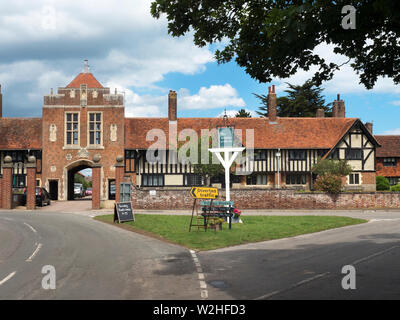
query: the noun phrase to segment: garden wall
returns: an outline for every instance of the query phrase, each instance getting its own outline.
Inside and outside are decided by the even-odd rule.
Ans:
[[[236,208],[245,209],[364,209],[383,208],[400,209],[400,192],[351,192],[342,193],[336,196],[330,195],[324,193],[298,192],[294,190],[276,190],[254,189],[231,190],[231,200],[235,201]],[[139,209],[167,210],[180,209],[191,209],[193,204],[193,200],[189,193],[189,189],[172,189],[168,190],[162,189],[134,189],[132,196],[133,207]],[[224,198],[224,192],[220,192],[220,198]]]

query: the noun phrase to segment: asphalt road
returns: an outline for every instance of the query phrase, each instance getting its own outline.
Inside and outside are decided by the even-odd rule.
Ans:
[[[195,266],[190,253],[187,249],[133,233],[94,220],[89,217],[80,215],[40,212],[10,212],[0,211],[0,299],[200,299],[200,288]],[[56,273],[56,290],[46,290],[42,289],[42,279],[47,274],[42,274],[42,268],[46,265],[54,266]]]
[[[93,220],[89,215],[31,211],[0,211],[0,299],[167,299],[176,300],[208,298],[215,299],[400,299],[400,212],[382,220],[377,212],[370,223],[291,238],[245,245],[205,252],[192,252],[185,248],[150,238]],[[56,290],[46,290],[42,288],[42,267],[50,264],[56,269]],[[341,285],[344,275],[341,271],[344,265],[354,265],[356,272],[356,290],[344,290]]]
[[[251,244],[236,247],[221,249],[210,252],[203,252],[198,254],[202,264],[208,283],[235,299],[256,299],[260,300],[275,299],[400,299],[400,220],[396,218],[388,220],[376,220],[360,225],[346,227],[298,237]],[[351,265],[355,267],[355,289],[344,290],[342,286],[342,279],[349,273],[341,273],[344,265]]]

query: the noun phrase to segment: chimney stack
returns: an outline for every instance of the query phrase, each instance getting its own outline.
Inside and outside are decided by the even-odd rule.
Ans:
[[[373,134],[373,123],[369,122],[367,122],[366,121],[365,126],[370,133]]]
[[[176,121],[177,119],[177,95],[175,91],[171,90],[169,91],[168,100],[168,117],[169,121]]]
[[[332,117],[345,118],[345,106],[344,101],[340,99],[340,94],[338,94],[336,99],[333,104],[332,111]]]
[[[318,108],[316,112],[316,117],[319,118],[324,118],[325,116],[325,112],[323,108]]]
[[[267,98],[268,108],[268,117],[270,122],[276,122],[277,118],[277,100],[275,90],[275,85],[272,85],[272,91],[270,86],[269,88],[268,86],[268,94]]]
[[[1,87],[1,83],[0,85],[0,118],[2,118],[2,96]]]

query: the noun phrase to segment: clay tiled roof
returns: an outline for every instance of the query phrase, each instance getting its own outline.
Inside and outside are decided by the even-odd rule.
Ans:
[[[42,118],[0,118],[0,149],[4,150],[27,149],[42,149]]]
[[[81,73],[66,87],[69,88],[80,88],[81,83],[82,84],[86,84],[88,87],[89,88],[103,88],[103,87],[99,82],[93,75],[92,73]]]
[[[286,149],[331,149],[358,119],[354,118],[278,118],[275,124],[269,122],[268,118],[230,118],[227,125],[232,125],[237,129],[242,129],[243,140],[243,144],[246,145],[246,129],[254,129],[254,148],[275,149],[279,148]],[[168,140],[169,131],[168,129],[169,123],[168,118],[125,118],[125,147],[135,149],[145,149],[152,145],[155,141],[146,141],[146,135],[149,130],[154,129],[160,129],[164,131]],[[201,129],[212,129],[223,125],[223,118],[178,118],[178,133],[185,128],[189,128],[193,129],[200,135]]]
[[[376,155],[378,157],[400,157],[400,135],[376,135],[374,136],[381,146],[380,148],[377,148]]]

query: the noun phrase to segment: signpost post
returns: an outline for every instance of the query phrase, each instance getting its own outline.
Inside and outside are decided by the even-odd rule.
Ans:
[[[218,132],[219,148],[212,148],[208,151],[214,153],[223,166],[225,170],[225,179],[226,197],[226,201],[230,201],[230,168],[233,162],[239,153],[245,149],[244,147],[234,147],[234,129],[231,127],[221,127],[223,128],[218,128]],[[224,157],[222,157],[221,153],[224,153]]]

